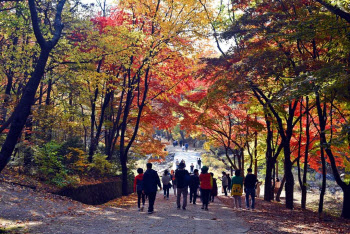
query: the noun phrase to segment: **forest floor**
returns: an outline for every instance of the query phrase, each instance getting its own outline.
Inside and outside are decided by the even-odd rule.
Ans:
[[[236,211],[235,213],[238,217],[243,218],[250,227],[250,233],[328,233],[350,233],[350,220],[347,220],[332,216],[325,216],[321,219],[319,218],[318,213],[310,210],[302,210],[296,203],[294,210],[286,209],[284,204],[277,202],[267,202],[260,198],[256,198],[256,206],[254,211],[249,211],[245,210],[241,211]],[[220,200],[229,207],[233,207],[233,200],[231,197],[219,196]],[[244,203],[244,197],[242,197],[242,206]]]

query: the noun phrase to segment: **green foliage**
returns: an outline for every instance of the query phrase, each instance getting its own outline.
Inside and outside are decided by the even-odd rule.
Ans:
[[[77,185],[80,181],[79,175],[72,175],[73,172],[83,172],[88,165],[84,164],[86,160],[86,156],[85,152],[79,149],[75,148],[68,148],[69,152],[67,155],[62,155],[61,152],[63,152],[62,146],[65,144],[60,144],[54,141],[52,141],[45,144],[40,148],[35,151],[34,157],[34,161],[37,169],[36,174],[39,178],[59,187],[66,187],[73,186]]]
[[[50,182],[60,188],[69,187],[73,187],[77,186],[80,182],[80,177],[76,175],[68,175],[65,171],[61,171],[58,173],[54,175],[56,176],[52,178],[49,182]]]
[[[113,174],[114,170],[113,164],[112,164],[107,160],[107,156],[102,154],[98,154],[100,153],[93,155],[93,161],[89,166],[89,171],[95,174],[100,175],[109,175]]]
[[[62,156],[58,154],[61,145],[53,141],[52,141],[45,144],[41,148],[37,149],[34,156],[34,160],[37,167],[37,175],[38,175],[40,179],[49,181],[53,182],[54,181],[56,176],[62,177],[62,174],[67,174],[67,170],[65,168],[62,162]]]

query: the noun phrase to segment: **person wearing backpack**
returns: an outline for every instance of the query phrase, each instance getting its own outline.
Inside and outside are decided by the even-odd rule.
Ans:
[[[235,176],[233,177],[232,178],[230,188],[231,186],[231,195],[233,196],[234,200],[234,208],[239,209],[241,209],[241,198],[243,191],[243,177],[240,176],[240,170],[236,170],[235,172]]]
[[[139,211],[143,211],[145,203],[145,194],[141,191],[143,191],[143,170],[142,168],[138,168],[137,171],[138,175],[135,177],[134,182],[134,192],[136,192],[138,196],[138,209]],[[140,207],[141,200],[142,198],[142,207]]]

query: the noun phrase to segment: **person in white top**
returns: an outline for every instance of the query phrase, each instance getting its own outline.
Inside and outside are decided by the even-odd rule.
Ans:
[[[171,178],[169,173],[168,170],[165,170],[163,175],[162,178],[163,187],[164,193],[164,199],[169,199],[169,190],[171,186]]]

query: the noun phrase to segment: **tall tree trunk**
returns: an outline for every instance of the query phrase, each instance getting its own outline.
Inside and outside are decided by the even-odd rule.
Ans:
[[[257,157],[258,157],[257,146],[258,136],[257,138],[258,134],[256,130],[254,133],[254,173],[256,177],[258,172],[258,168]],[[256,119],[257,121],[257,118]]]
[[[292,163],[290,159],[290,140],[284,143],[284,158],[285,156],[284,165],[284,169],[286,181],[285,187],[286,193],[286,208],[291,209],[293,209],[294,191],[294,179],[292,171]]]
[[[266,201],[270,201],[274,199],[271,197],[272,183],[272,171],[275,163],[273,159],[272,144],[273,132],[271,128],[271,122],[270,122],[267,114],[266,113],[265,118],[267,129],[266,145],[267,145],[265,156],[266,160],[266,174],[265,179],[264,196],[264,200]]]
[[[302,209],[306,209],[307,191],[307,180],[308,162],[308,158],[310,139],[310,135],[309,128],[310,130],[309,111],[309,99],[307,95],[306,97],[306,131],[305,129],[306,139],[305,150],[304,159],[304,163],[303,176],[301,190],[302,190],[301,205]]]
[[[322,185],[320,195],[319,206],[318,210],[319,216],[321,216],[323,212],[324,198],[326,187],[326,164],[324,152],[324,149],[321,144],[321,153],[322,171]]]
[[[15,110],[13,114],[14,118],[11,124],[10,130],[2,147],[0,153],[0,172],[2,171],[10,159],[12,153],[14,149],[18,139],[20,136],[23,128],[30,113],[34,98],[41,79],[44,72],[44,69],[49,56],[49,50],[43,49],[40,54],[39,60],[37,64],[32,76],[28,82],[25,89],[20,101]]]
[[[350,185],[348,185],[343,191],[343,205],[342,210],[341,217],[348,219],[350,219]]]
[[[22,96],[13,114],[13,120],[11,124],[10,130],[2,147],[0,153],[0,172],[2,171],[10,159],[12,153],[15,147],[17,141],[20,136],[27,119],[29,115],[34,101],[35,95],[45,70],[46,64],[48,60],[49,55],[51,51],[55,46],[59,40],[62,32],[63,26],[61,19],[61,14],[66,0],[60,0],[56,6],[55,24],[54,25],[55,30],[52,38],[50,41],[46,41],[43,36],[40,30],[39,20],[36,7],[34,0],[28,0],[32,23],[33,28],[35,36],[39,44],[41,49],[39,58],[34,70],[25,88]]]
[[[319,119],[320,131],[320,137],[321,143],[325,150],[329,159],[334,177],[337,183],[341,188],[344,194],[343,193],[344,198],[343,203],[343,208],[341,216],[346,219],[350,219],[350,213],[349,208],[350,204],[350,184],[347,184],[343,181],[341,179],[336,163],[335,158],[328,142],[327,141],[325,132],[326,122],[326,113],[323,113],[320,100],[319,92],[317,91],[315,92],[316,100],[316,105]],[[343,210],[346,209],[348,210]]]
[[[273,191],[272,182],[272,173],[275,162],[274,159],[270,158],[266,160],[266,171],[265,180],[264,195],[264,199],[265,201],[269,201],[274,200],[273,196],[273,192],[270,191]]]

